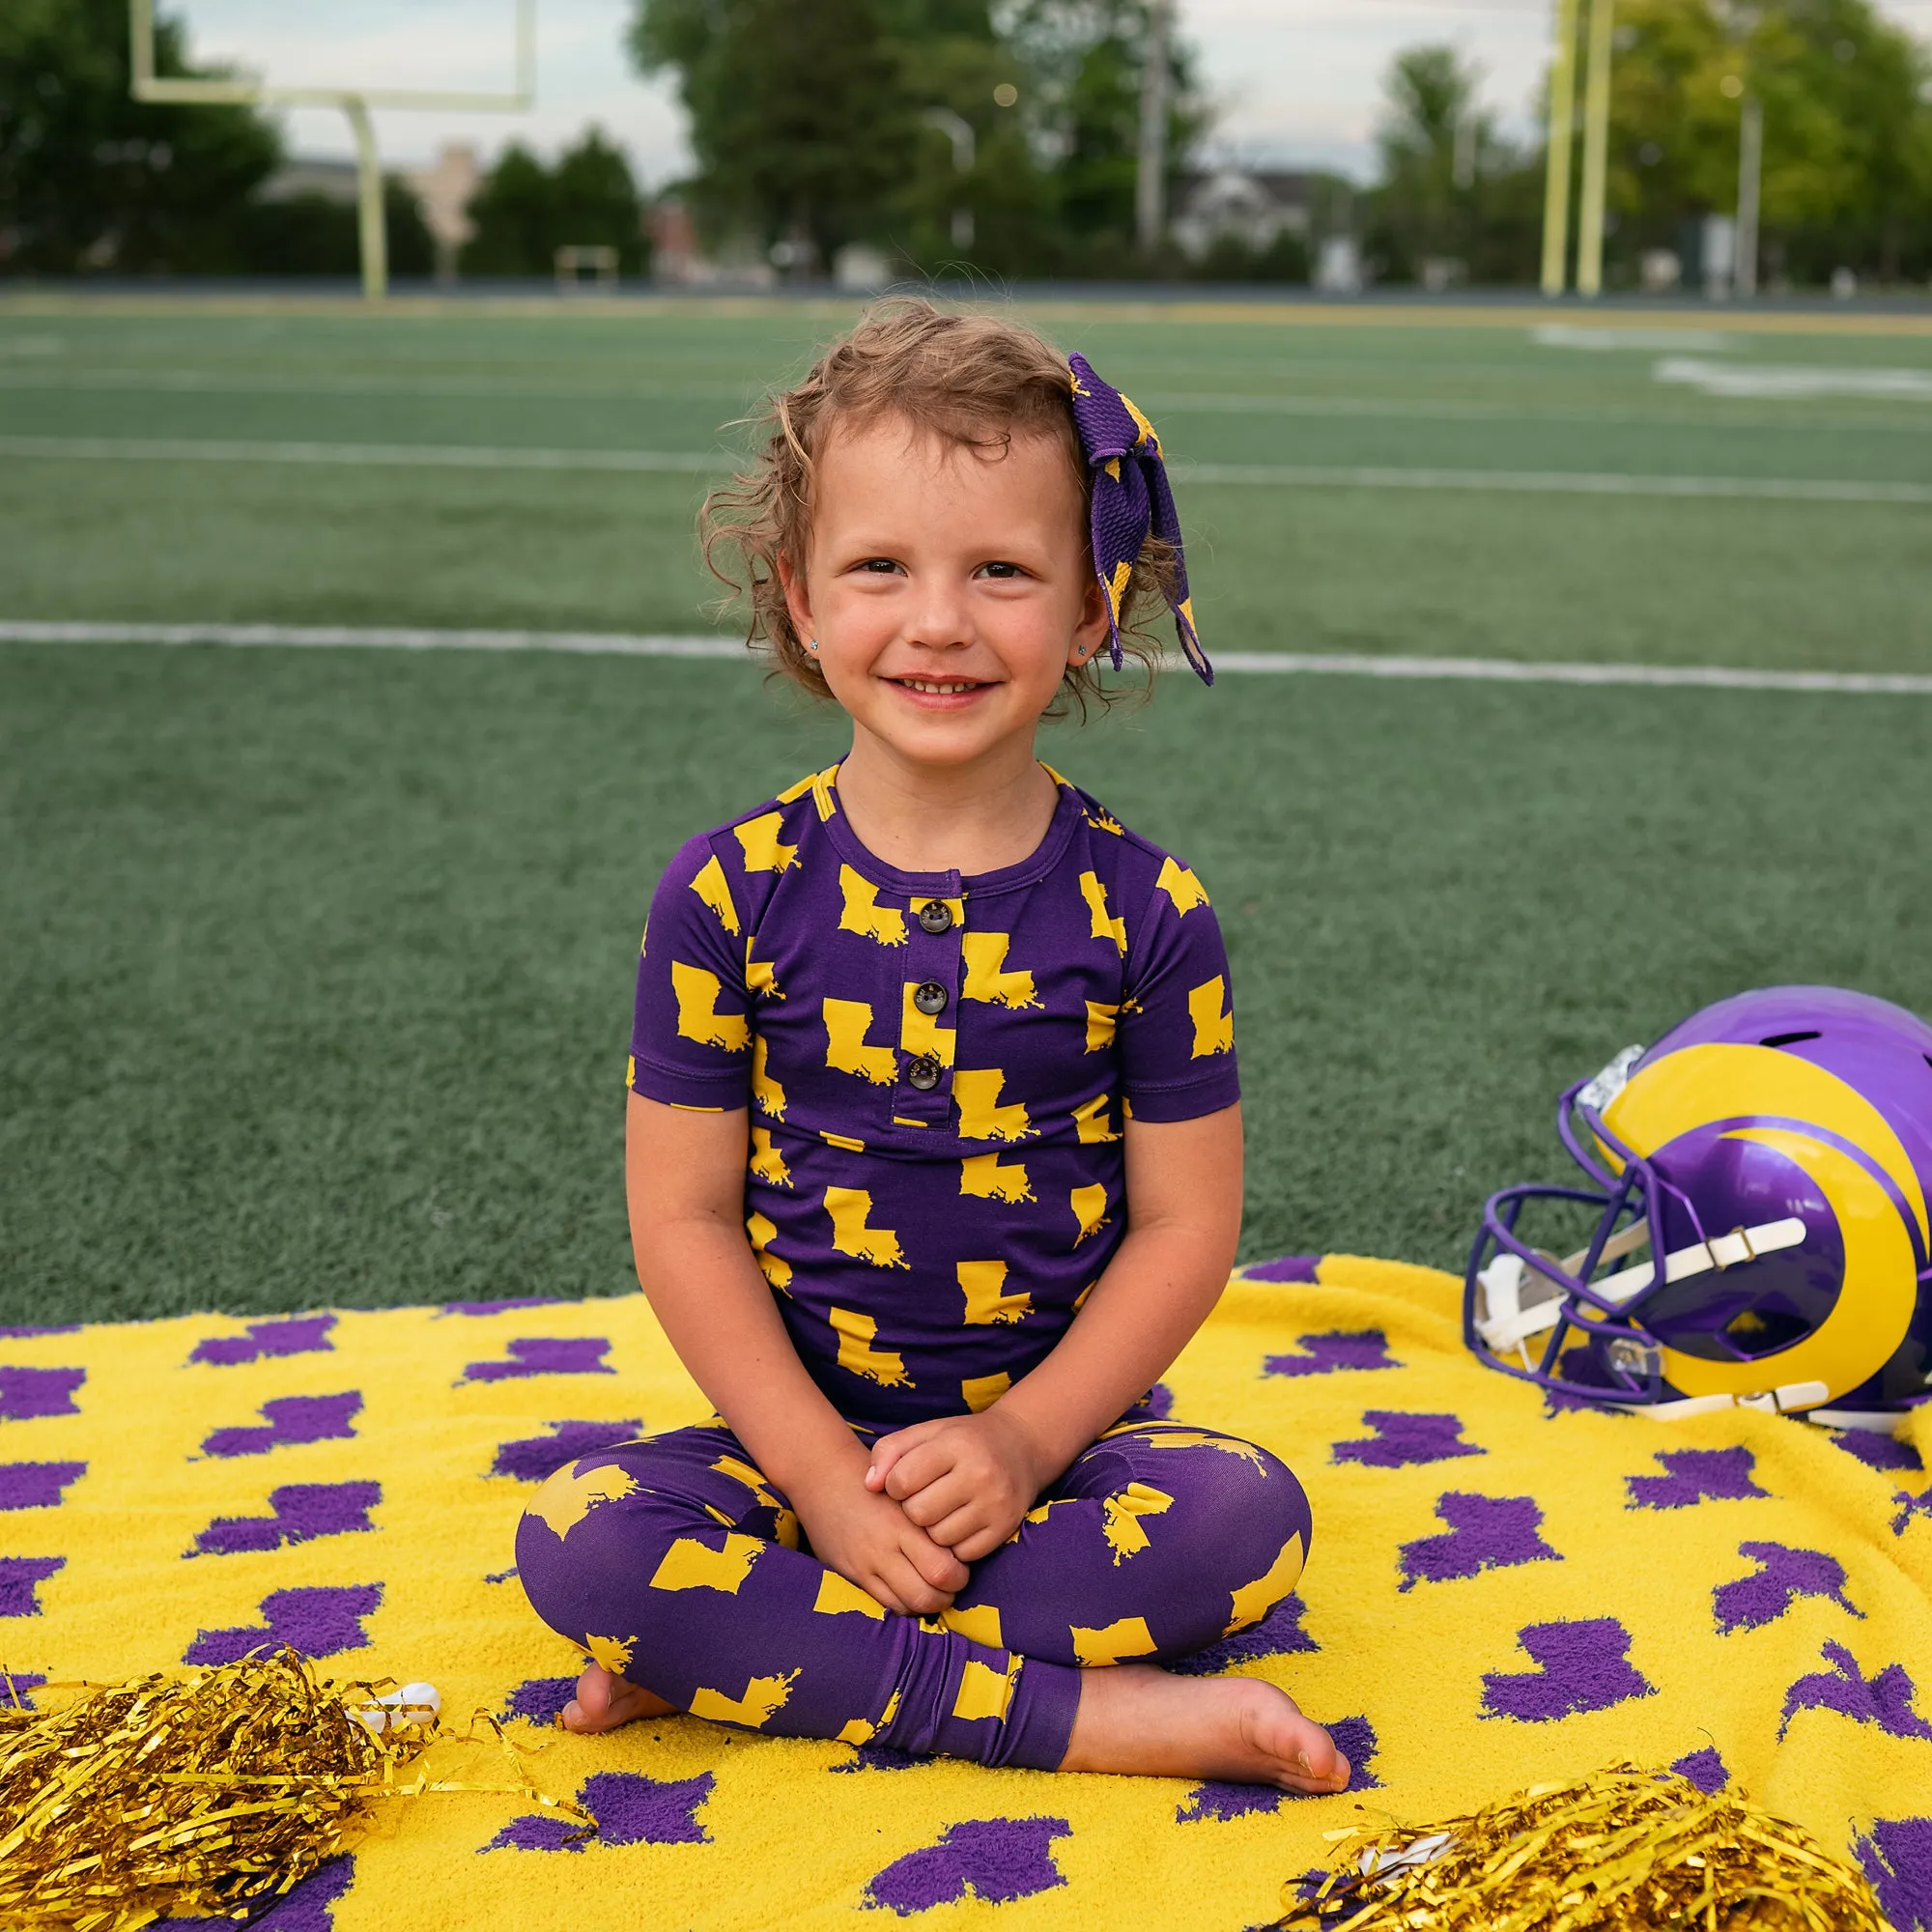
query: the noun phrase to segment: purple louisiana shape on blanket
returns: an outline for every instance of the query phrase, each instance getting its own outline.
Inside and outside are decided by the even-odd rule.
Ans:
[[[1164,1666],[1170,1673],[1190,1676],[1207,1676],[1229,1668],[1235,1664],[1281,1655],[1318,1652],[1321,1646],[1300,1627],[1307,1608],[1299,1597],[1292,1593],[1256,1624],[1190,1655],[1175,1659]]]
[[[1226,1821],[1248,1815],[1275,1812],[1284,1802],[1295,1802],[1308,1795],[1262,1785],[1209,1781],[1198,1785],[1177,1808],[1175,1822]],[[1379,1743],[1372,1724],[1364,1716],[1332,1720],[1324,1726],[1351,1766],[1346,1793],[1381,1788],[1372,1767]]]
[[[85,1368],[41,1368],[0,1365],[0,1420],[20,1420],[79,1413],[72,1395],[86,1381]]]
[[[0,1512],[58,1506],[63,1501],[65,1490],[86,1472],[87,1464],[83,1462],[51,1462],[0,1464]]]
[[[472,1362],[466,1369],[462,1380],[488,1382],[554,1374],[614,1374],[615,1370],[602,1359],[611,1345],[606,1338],[587,1337],[580,1338],[521,1338],[508,1342],[510,1360]]]
[[[1315,1284],[1318,1280],[1319,1256],[1288,1256],[1253,1264],[1242,1271],[1242,1278],[1253,1281],[1280,1284]]]
[[[526,1483],[540,1483],[567,1463],[596,1452],[635,1440],[641,1435],[641,1421],[632,1419],[612,1422],[563,1420],[551,1423],[552,1435],[511,1441],[498,1445],[490,1474],[510,1476]]]
[[[610,1772],[591,1775],[580,1791],[579,1800],[597,1821],[599,1841],[612,1845],[702,1843],[711,1841],[696,1814],[713,1791],[714,1776],[707,1772],[686,1779],[661,1780],[636,1774]]]
[[[1687,1779],[1707,1796],[1713,1796],[1724,1789],[1728,1783],[1730,1775],[1716,1747],[1705,1747],[1687,1754],[1672,1762],[1668,1769]]]
[[[186,1554],[223,1554],[269,1550],[331,1535],[371,1531],[367,1511],[382,1501],[381,1484],[371,1481],[354,1481],[337,1484],[286,1485],[270,1492],[270,1516],[260,1518],[218,1518],[197,1535],[194,1548]]]
[[[1033,1816],[962,1821],[950,1827],[935,1844],[908,1853],[880,1871],[867,1887],[866,1904],[906,1916],[972,1896],[995,1904],[1026,1897],[1066,1884],[1050,1853],[1054,1839],[1070,1833],[1070,1825],[1063,1818]]]
[[[1932,1932],[1932,1816],[1892,1821],[1875,1820],[1870,1833],[1858,1838],[1854,1848],[1890,1924],[1899,1932]]]
[[[540,1725],[551,1725],[574,1696],[577,1678],[570,1676],[526,1679],[514,1690],[506,1700],[501,1715],[505,1720],[523,1719]]]
[[[1298,1336],[1300,1353],[1266,1356],[1263,1375],[1293,1378],[1336,1373],[1341,1371],[1394,1369],[1402,1366],[1389,1355],[1386,1335],[1378,1328],[1359,1331],[1329,1331]]]
[[[182,1660],[191,1664],[231,1662],[265,1645],[284,1643],[315,1660],[369,1645],[361,1621],[382,1603],[383,1585],[379,1583],[355,1586],[316,1586],[285,1589],[270,1593],[261,1602],[262,1626],[200,1631]]]
[[[639,1774],[610,1772],[591,1775],[578,1793],[578,1801],[597,1823],[596,1841],[610,1845],[707,1843],[712,1841],[696,1814],[711,1794],[715,1778],[709,1772],[682,1780],[659,1780]],[[571,1820],[527,1813],[509,1822],[481,1850],[581,1851],[587,1837]]]
[[[1335,1463],[1352,1462],[1375,1467],[1389,1468],[1486,1454],[1480,1446],[1461,1440],[1462,1423],[1452,1414],[1368,1410],[1363,1414],[1363,1423],[1376,1432],[1375,1436],[1332,1444],[1332,1458]]]
[[[0,1673],[0,1710],[25,1709],[30,1711],[36,1709],[31,1692],[49,1682],[44,1673],[14,1671]]]
[[[440,1315],[480,1318],[506,1312],[548,1306],[552,1302],[550,1297],[533,1296],[493,1300],[471,1301],[453,1301],[442,1306]]]
[[[1404,1544],[1398,1554],[1404,1581],[1398,1586],[1405,1593],[1420,1581],[1443,1581],[1470,1577],[1485,1570],[1562,1558],[1541,1538],[1542,1512],[1532,1497],[1495,1498],[1452,1491],[1439,1496],[1435,1512],[1451,1526],[1447,1533]]]
[[[258,1916],[250,1916],[245,1922],[246,1932],[333,1932],[332,1907],[345,1896],[355,1879],[355,1856],[345,1855],[326,1861]],[[242,1932],[237,1920],[229,1918],[196,1918],[159,1920],[166,1932]]]
[[[1655,1451],[1655,1459],[1669,1472],[1664,1475],[1635,1475],[1625,1479],[1632,1498],[1626,1508],[1673,1509],[1693,1505],[1701,1501],[1762,1498],[1770,1494],[1753,1481],[1754,1457],[1749,1449],[1741,1447],[1706,1450],[1696,1449]]]
[[[1815,1709],[1837,1713],[1859,1722],[1874,1723],[1885,1735],[1932,1740],[1932,1726],[1915,1711],[1916,1686],[1902,1664],[1890,1663],[1867,1680],[1850,1650],[1832,1640],[1822,1646],[1822,1656],[1833,1669],[1799,1678],[1786,1692],[1778,1735],[1780,1741],[1800,1710]]]
[[[1754,1574],[1717,1586],[1713,1591],[1715,1619],[1719,1633],[1726,1634],[1740,1629],[1755,1629],[1778,1619],[1800,1596],[1826,1597],[1857,1618],[1864,1615],[1843,1595],[1847,1577],[1843,1565],[1827,1553],[1763,1542],[1746,1542],[1739,1545],[1739,1553],[1760,1566]]]
[[[329,1335],[337,1318],[333,1314],[252,1321],[242,1335],[205,1338],[190,1353],[189,1361],[221,1366],[242,1365],[303,1353],[333,1350]]]
[[[0,1557],[0,1617],[22,1617],[42,1614],[37,1587],[65,1567],[66,1558],[62,1556],[46,1557]]]
[[[1626,1701],[1655,1694],[1655,1690],[1627,1660],[1632,1636],[1616,1618],[1531,1624],[1519,1632],[1518,1641],[1540,1668],[1523,1674],[1484,1673],[1483,1716],[1537,1723],[1606,1709]]]
[[[264,1425],[232,1426],[215,1430],[203,1441],[202,1452],[209,1457],[225,1458],[265,1453],[274,1448],[355,1436],[354,1420],[363,1405],[359,1391],[352,1391],[322,1396],[291,1396],[270,1400],[259,1406]]]
[[[1922,1471],[1924,1464],[1919,1451],[1911,1443],[1891,1435],[1869,1430],[1845,1430],[1833,1435],[1833,1445],[1874,1470],[1915,1472]]]
[[[1912,1520],[1918,1515],[1932,1520],[1932,1487],[1928,1487],[1925,1492],[1916,1496],[1904,1491],[1896,1492],[1892,1500],[1899,1506],[1891,1522],[1892,1534],[1902,1537]]]
[[[497,1850],[555,1851],[577,1852],[582,1850],[583,1832],[571,1820],[535,1814],[527,1814],[514,1819],[504,1826],[479,1850],[479,1854]]]

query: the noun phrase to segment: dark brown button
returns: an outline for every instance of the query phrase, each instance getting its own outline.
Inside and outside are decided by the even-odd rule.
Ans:
[[[931,1054],[923,1054],[913,1060],[907,1071],[907,1077],[912,1087],[921,1092],[929,1092],[937,1086],[943,1071],[940,1062]]]
[[[920,907],[916,916],[921,926],[929,935],[941,935],[950,930],[953,923],[953,916],[948,903],[943,900],[929,900]]]
[[[943,1011],[948,1002],[948,990],[938,981],[929,980],[918,985],[913,994],[913,1004],[920,1012],[928,1016],[936,1015]]]

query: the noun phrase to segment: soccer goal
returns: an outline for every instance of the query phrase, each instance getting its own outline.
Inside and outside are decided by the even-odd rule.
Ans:
[[[243,73],[222,78],[163,77],[156,74],[154,0],[129,0],[131,93],[138,100],[177,104],[229,104],[340,107],[348,119],[355,141],[357,164],[359,252],[364,298],[379,300],[387,291],[387,261],[382,175],[371,112],[376,107],[437,111],[525,112],[535,99],[535,0],[514,0],[514,79],[508,91],[282,84]]]

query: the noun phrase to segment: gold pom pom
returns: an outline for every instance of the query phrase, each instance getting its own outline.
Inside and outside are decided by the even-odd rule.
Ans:
[[[1621,1764],[1572,1784],[1543,1784],[1426,1830],[1354,1828],[1325,1834],[1337,1846],[1328,1877],[1290,1883],[1290,1910],[1276,1924],[1286,1932],[1635,1932],[1635,1928],[1694,1927],[1703,1932],[1890,1932],[1877,1899],[1861,1873],[1825,1851],[1803,1830],[1737,1798],[1706,1795],[1683,1776]]]
[[[405,1784],[396,1776],[442,1733],[434,1715],[373,1726],[351,1710],[375,1704],[383,1686],[319,1681],[308,1660],[287,1648],[236,1662],[111,1687],[76,1686],[85,1694],[45,1713],[0,1703],[0,1926],[129,1932],[163,1916],[240,1917],[254,1900],[289,1890],[360,1833],[370,1799],[452,1789],[515,1791],[588,1824],[580,1810],[537,1794],[520,1773],[513,1786],[431,1783],[420,1774]]]

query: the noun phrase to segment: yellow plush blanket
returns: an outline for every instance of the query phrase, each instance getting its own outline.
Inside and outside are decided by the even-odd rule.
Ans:
[[[304,1883],[262,1922],[277,1931],[718,1932],[896,1923],[1238,1932],[1277,1917],[1282,1885],[1321,1860],[1323,1832],[1374,1811],[1424,1823],[1524,1784],[1631,1759],[1737,1785],[1863,1862],[1899,1931],[1932,1926],[1932,1547],[1931,1408],[1892,1442],[1745,1412],[1668,1425],[1566,1408],[1477,1366],[1461,1349],[1456,1282],[1424,1268],[1335,1256],[1246,1271],[1166,1380],[1174,1414],[1259,1439],[1301,1473],[1316,1510],[1313,1557],[1295,1600],[1197,1664],[1264,1675],[1339,1732],[1359,1770],[1354,1793],[1313,1802],[1246,1787],[904,1763],[832,1745],[759,1740],[683,1718],[588,1741],[542,1730],[582,1660],[528,1614],[511,1570],[513,1528],[529,1485],[572,1454],[705,1412],[639,1297],[15,1331],[0,1343],[0,1658],[16,1679],[117,1679],[285,1636],[339,1675],[433,1680],[458,1721],[477,1707],[517,1719],[534,1781],[595,1813],[602,1838],[583,1850],[514,1798],[462,1795],[393,1805],[373,1836]]]

